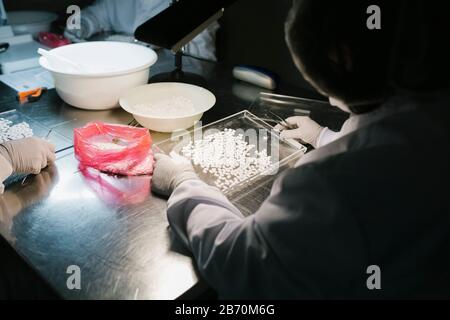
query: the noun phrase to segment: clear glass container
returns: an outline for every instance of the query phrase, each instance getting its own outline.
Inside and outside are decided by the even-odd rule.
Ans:
[[[284,140],[280,139],[278,132],[274,130],[272,126],[247,110],[245,110],[205,126],[197,123],[193,130],[173,133],[170,139],[160,142],[154,145],[155,152],[162,152],[176,157],[176,155],[183,155],[183,148],[192,143],[204,139],[209,135],[229,129],[235,130],[236,135],[241,134],[243,139],[250,145],[254,146],[251,156],[257,153],[262,152],[270,157],[270,165],[263,170],[243,178],[229,177],[235,182],[231,185],[217,185],[218,181],[217,176],[204,170],[204,168],[194,164],[194,168],[200,179],[211,185],[219,187],[226,194],[231,194],[252,182],[262,177],[272,177],[278,174],[287,163],[292,163],[299,158],[306,152],[307,148],[298,142],[291,140]]]
[[[73,145],[71,141],[53,130],[42,125],[36,121],[24,115],[18,111],[16,109],[0,113],[0,118],[11,121],[13,123],[10,125],[15,125],[24,122],[28,124],[33,131],[33,136],[47,139],[48,140],[55,145],[56,152],[69,148]]]

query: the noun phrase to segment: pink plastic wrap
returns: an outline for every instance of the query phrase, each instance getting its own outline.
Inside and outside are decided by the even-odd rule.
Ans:
[[[148,197],[150,193],[151,181],[151,176],[138,176],[134,177],[130,176],[114,177],[105,173],[102,173],[95,169],[87,167],[81,168],[81,172],[88,186],[97,194],[100,199],[108,205],[115,206],[121,205],[136,204],[144,202]]]
[[[88,123],[85,127],[74,129],[74,144],[75,154],[82,167],[91,167],[101,171],[121,175],[140,175],[151,174],[153,170],[153,154],[151,148],[152,141],[149,131],[144,128],[139,128],[122,125],[111,124],[107,124],[99,122]]]

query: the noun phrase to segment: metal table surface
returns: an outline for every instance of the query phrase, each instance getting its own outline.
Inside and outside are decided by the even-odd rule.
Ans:
[[[3,205],[0,217],[0,233],[12,246],[63,298],[74,299],[162,299],[193,298],[206,288],[200,277],[190,256],[171,239],[166,216],[166,200],[150,193],[150,177],[113,177],[95,172],[80,172],[72,148],[58,151],[56,164],[38,175],[27,179],[24,185],[19,182],[9,185],[1,199]],[[65,138],[70,145],[73,137],[73,129],[94,120],[126,124],[133,118],[121,109],[105,111],[85,111],[66,105],[52,89],[44,95],[41,100],[32,104],[19,105],[15,99],[15,92],[0,82],[0,111],[15,109]],[[233,81],[230,68],[218,64],[185,57],[186,70],[202,74],[207,81],[207,86],[217,97],[217,105],[203,116],[204,124],[213,121],[247,108],[252,98],[238,93],[242,84]],[[267,195],[272,181],[265,181],[251,194],[243,194],[240,199],[250,213],[249,203],[256,209]],[[77,265],[81,271],[81,290],[69,290],[66,283],[69,276],[66,272],[70,265]],[[164,51],[160,51],[157,65],[150,70],[152,74],[171,70],[173,65],[172,56]],[[286,87],[286,93],[306,96],[308,93]],[[152,133],[154,141],[165,139],[168,135]]]

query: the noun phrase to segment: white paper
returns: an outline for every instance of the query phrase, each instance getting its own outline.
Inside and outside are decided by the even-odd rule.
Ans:
[[[42,87],[46,87],[48,89],[54,89],[54,82],[50,72],[40,67],[26,70],[3,75],[0,75],[0,81],[1,81],[18,92],[26,91]]]

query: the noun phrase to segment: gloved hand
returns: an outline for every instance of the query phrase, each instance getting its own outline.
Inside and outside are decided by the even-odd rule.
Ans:
[[[317,123],[313,120],[306,116],[295,116],[293,117],[288,117],[285,121],[289,126],[296,127],[293,129],[288,129],[279,123],[274,129],[281,130],[280,137],[284,139],[297,139],[303,142],[311,145],[316,149],[318,145],[318,139],[321,132],[324,128]]]
[[[156,161],[153,173],[152,182],[152,190],[156,193],[165,196],[170,196],[175,188],[184,181],[198,178],[193,169],[191,162],[187,159],[179,155],[174,154],[171,156],[159,153],[154,156]]]
[[[55,162],[55,149],[53,145],[45,140],[34,137],[22,139],[19,140],[6,142],[0,145],[0,154],[10,163],[14,173],[31,174],[37,174],[51,162]]]

